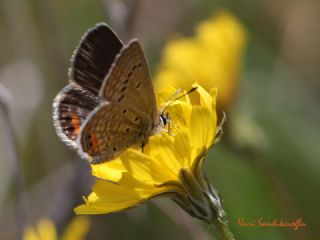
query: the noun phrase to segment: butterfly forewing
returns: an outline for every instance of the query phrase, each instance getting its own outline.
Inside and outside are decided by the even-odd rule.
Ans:
[[[82,146],[80,154],[81,154],[92,159],[92,163],[98,163],[104,161],[108,161],[114,158],[127,148],[137,143],[143,142],[145,138],[145,133],[148,132],[149,125],[149,119],[147,115],[135,109],[115,103],[107,102],[98,107],[89,117],[83,128],[82,128],[78,144]]]
[[[134,108],[138,108],[149,116],[151,121],[155,121],[157,114],[156,102],[153,88],[147,63],[141,46],[137,40],[133,40],[121,50],[104,81],[100,92],[100,96],[108,101],[114,102]]]
[[[93,28],[88,31],[83,37],[78,47],[75,51],[71,61],[72,61],[72,65],[69,71],[70,78],[87,90],[97,95],[101,87],[101,85],[111,66],[117,54],[119,53],[123,46],[121,42],[115,34],[106,24],[100,23]]]

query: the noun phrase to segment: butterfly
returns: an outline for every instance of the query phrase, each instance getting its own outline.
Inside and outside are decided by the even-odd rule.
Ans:
[[[110,161],[118,156],[125,150],[134,145],[144,146],[148,141],[149,137],[155,134],[168,123],[168,114],[163,114],[157,110],[156,100],[147,62],[138,39],[132,39],[127,45],[123,44],[112,30],[105,23],[100,23],[85,33],[73,54],[69,71],[69,84],[58,93],[53,102],[53,118],[56,131],[59,137],[70,147],[77,150],[81,157],[88,159],[93,164]]]

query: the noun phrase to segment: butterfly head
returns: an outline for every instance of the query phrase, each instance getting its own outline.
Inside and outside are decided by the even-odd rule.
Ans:
[[[165,129],[167,125],[168,129],[167,131],[170,135],[171,131],[171,125],[172,121],[171,119],[168,111],[166,111],[173,103],[185,96],[193,92],[197,89],[197,87],[193,87],[193,88],[179,96],[181,89],[178,89],[167,101],[163,106],[160,111],[159,120],[160,120],[160,124],[162,129]]]
[[[161,113],[159,117],[160,119],[160,123],[164,129],[171,120],[169,114],[169,112],[165,113],[167,114]]]

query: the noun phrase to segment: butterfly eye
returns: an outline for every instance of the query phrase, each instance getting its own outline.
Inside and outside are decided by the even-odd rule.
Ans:
[[[168,120],[167,116],[165,116],[162,114],[160,114],[160,120],[164,127],[165,125],[166,127],[167,122],[167,118]]]
[[[113,151],[116,152],[117,150],[117,148],[115,147],[113,147]]]

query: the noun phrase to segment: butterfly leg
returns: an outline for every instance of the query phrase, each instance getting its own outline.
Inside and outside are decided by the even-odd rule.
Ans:
[[[142,142],[141,147],[141,152],[144,153],[144,148],[146,144],[145,142]]]
[[[168,133],[171,137],[172,136],[171,125],[171,119],[169,115],[169,112],[167,112],[166,115],[168,126]]]
[[[167,121],[168,129],[167,131],[169,135],[174,137],[175,135],[172,131],[172,127],[171,129],[172,123],[172,118],[171,120],[170,116],[168,111],[166,114]]]

